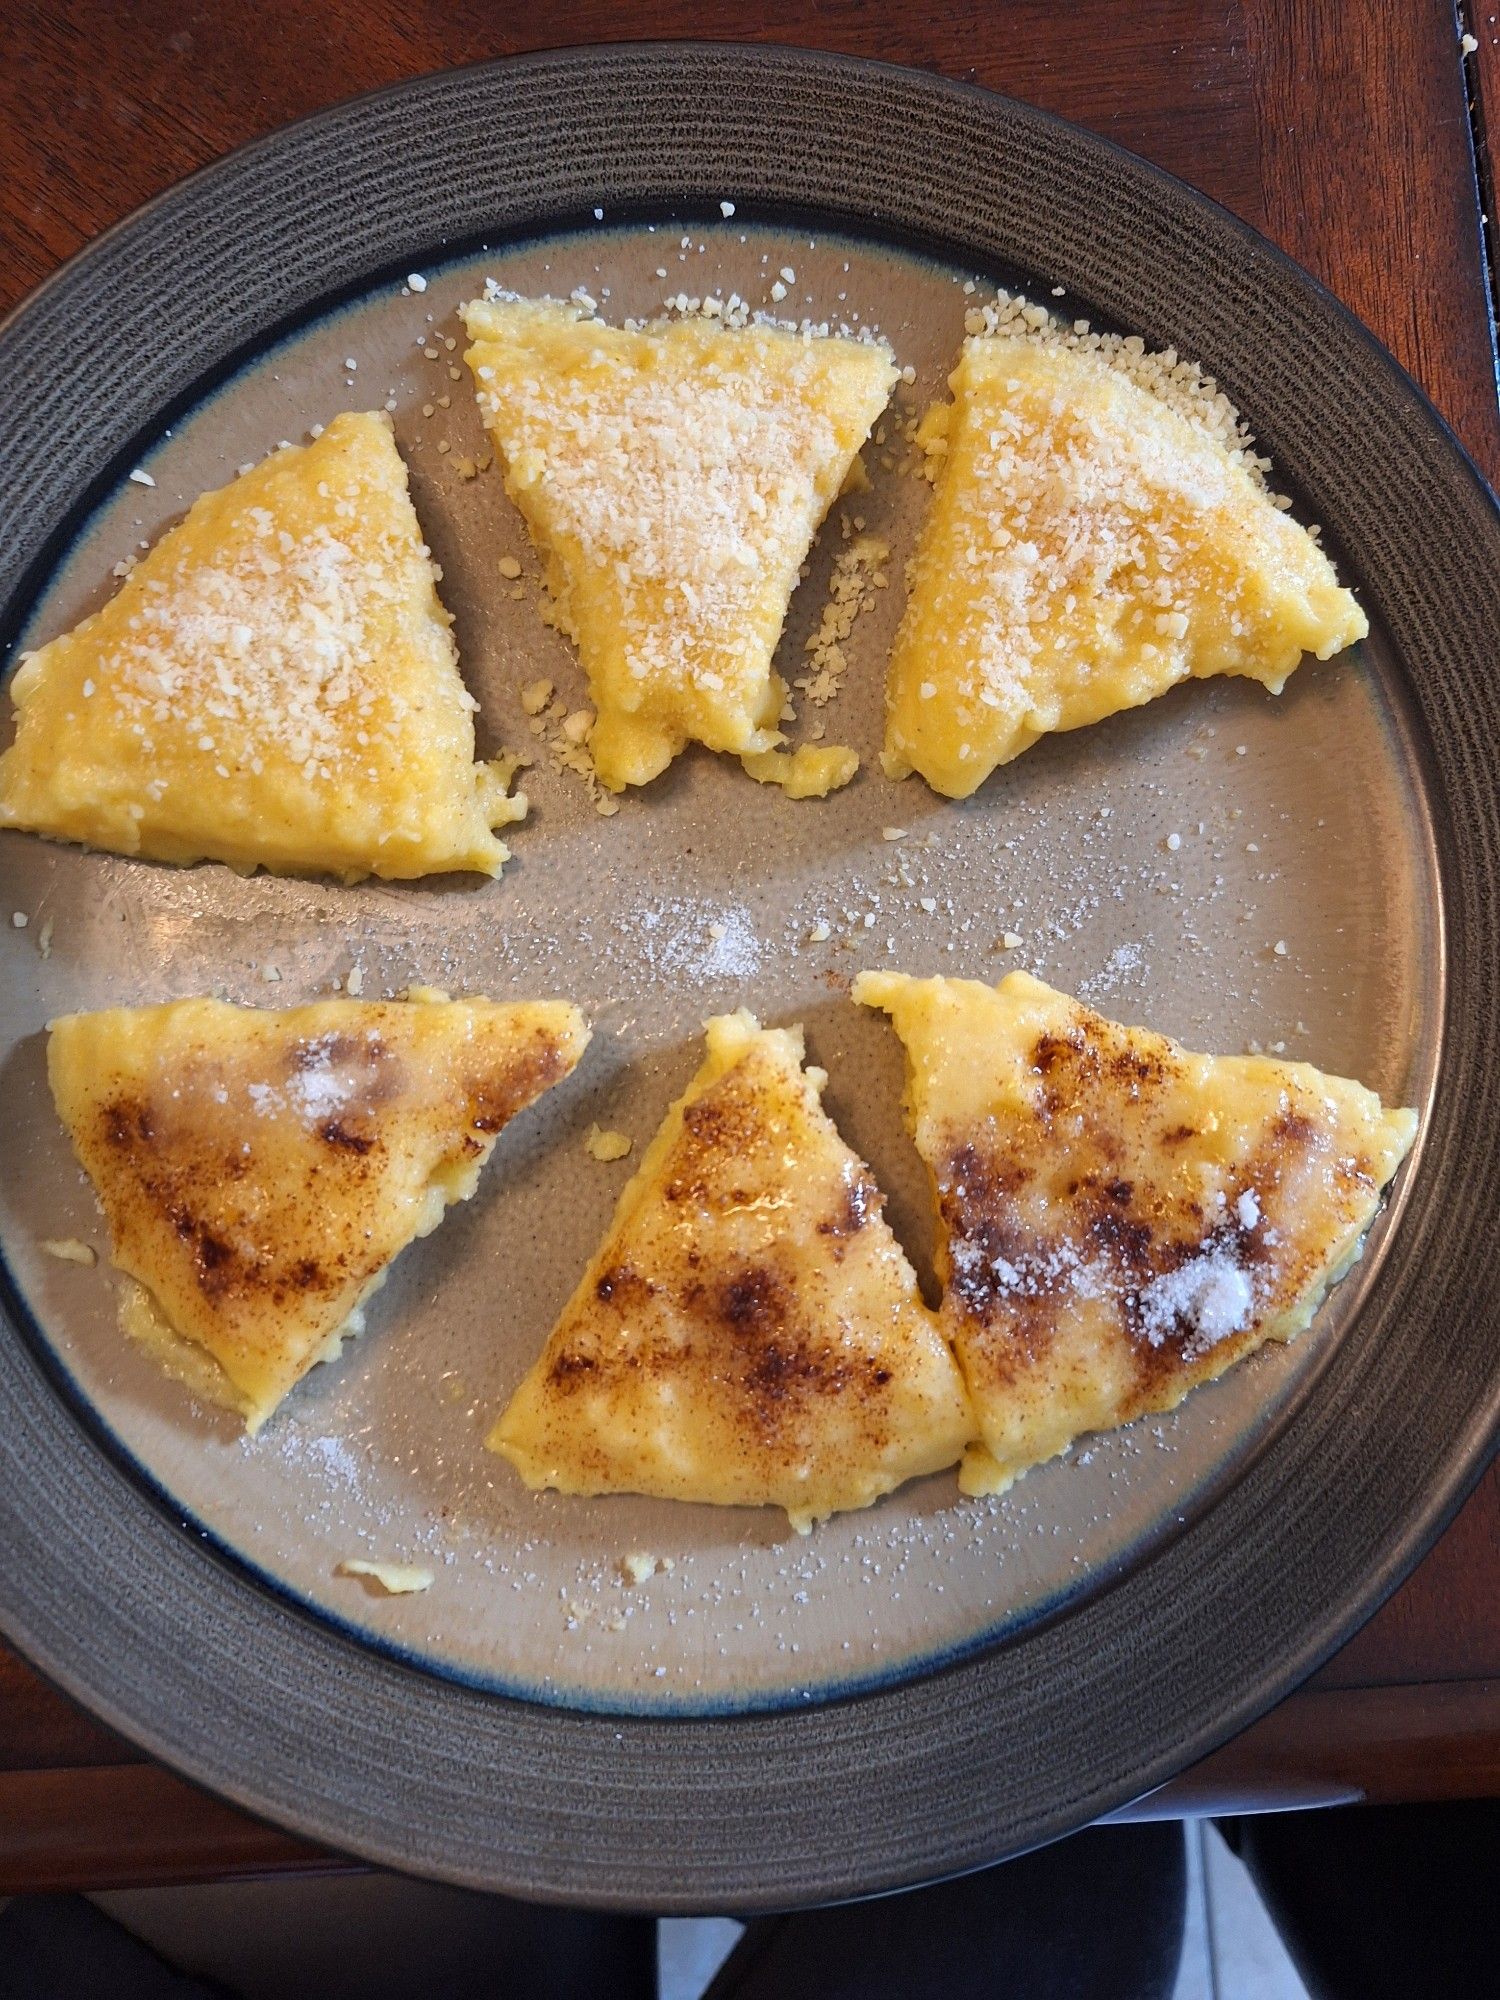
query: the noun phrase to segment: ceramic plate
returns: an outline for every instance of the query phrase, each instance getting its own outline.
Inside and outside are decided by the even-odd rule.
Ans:
[[[1128,155],[1021,106],[928,78],[820,56],[704,47],[574,52],[434,78],[334,111],[236,155],[150,206],[57,274],[1,332],[7,642],[35,645],[101,602],[123,564],[209,486],[342,409],[390,408],[480,712],[480,750],[526,749],[532,810],[502,879],[350,887],[165,869],[2,836],[0,1221],[10,1319],[0,1334],[0,1623],[39,1664],[141,1743],[255,1810],[381,1861],[528,1895],[671,1909],[783,1906],[933,1877],[1061,1832],[1153,1785],[1271,1702],[1346,1634],[1418,1556],[1481,1464],[1498,1378],[1479,1303],[1492,1283],[1494,1038],[1479,970],[1495,953],[1496,802],[1483,750],[1500,719],[1486,667],[1500,640],[1500,538],[1490,497],[1416,389],[1324,293],[1221,211]],[[1284,1050],[1424,1108],[1424,1134],[1358,1270],[1296,1346],[1256,1358],[1170,1416],[1084,1443],[995,1502],[962,1501],[949,1474],[798,1539],[767,1512],[530,1495],[481,1441],[577,1279],[629,1170],[584,1153],[591,1122],[647,1138],[696,1065],[702,1018],[739,1004],[806,1028],[835,1119],[890,1193],[892,1222],[929,1284],[932,1232],[899,1109],[900,1049],[846,989],[866,965],[996,979],[1013,965],[1202,1048]],[[861,779],[826,803],[793,802],[696,753],[606,821],[519,699],[539,679],[575,710],[586,692],[570,650],[540,619],[536,559],[484,453],[455,308],[492,278],[519,292],[589,293],[612,319],[711,293],[888,338],[914,379],[868,456],[872,486],[834,509],[793,607],[781,658],[795,676],[850,534],[881,535],[893,588],[868,592],[826,731],[862,750]],[[1373,614],[1366,645],[1295,676],[1278,702],[1250,683],[1194,685],[1105,726],[1042,743],[961,806],[878,775],[882,669],[925,492],[898,421],[939,392],[971,312],[1002,284],[1202,359],[1236,399]],[[47,1258],[42,1237],[104,1237],[45,1090],[43,1024],[55,1012],[209,991],[264,1006],[326,994],[355,973],[367,997],[427,982],[459,992],[576,998],[597,1030],[580,1072],[503,1135],[478,1197],[400,1260],[360,1342],[308,1380],[253,1442],[121,1341],[110,1274]],[[437,1579],[421,1596],[381,1598],[336,1570],[350,1555],[423,1563]],[[674,1564],[635,1584],[621,1560],[643,1550]]]

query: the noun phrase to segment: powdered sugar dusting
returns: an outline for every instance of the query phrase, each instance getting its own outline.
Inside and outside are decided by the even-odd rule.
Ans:
[[[1250,1277],[1229,1249],[1214,1246],[1151,1281],[1137,1296],[1140,1331],[1152,1346],[1159,1346],[1171,1338],[1184,1338],[1183,1358],[1195,1358],[1250,1324],[1254,1295]]]

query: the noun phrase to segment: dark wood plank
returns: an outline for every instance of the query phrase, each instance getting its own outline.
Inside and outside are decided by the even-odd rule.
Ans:
[[[150,1763],[69,1771],[46,1770],[0,1773],[0,1895],[89,1888],[121,1888],[223,1880],[273,1873],[337,1871],[358,1865],[298,1841]]]
[[[972,0],[941,15],[859,0],[764,0],[751,23],[731,0],[651,0],[627,12],[608,0],[562,0],[539,16],[463,0],[347,0],[338,8],[308,9],[298,0],[207,10],[186,0],[11,0],[0,67],[0,309],[103,227],[219,153],[331,101],[426,70],[541,46],[645,36],[781,40],[904,62],[1010,92],[1075,119],[1179,173],[1266,230],[1344,298],[1419,377],[1489,474],[1500,475],[1500,433],[1466,89],[1472,83],[1480,131],[1500,136],[1500,30],[1485,9],[1467,79],[1446,1],[1165,0],[1146,9],[1124,0]],[[1305,1691],[1140,1809],[1172,1812],[1345,1797],[1428,1797],[1493,1792],[1500,1780],[1500,1477],[1492,1474],[1413,1578]],[[0,1889],[159,1882],[336,1863],[160,1771],[0,1648]]]
[[[1124,1819],[1228,1814],[1354,1803],[1382,1804],[1500,1797],[1500,1681],[1425,1684],[1332,1692],[1305,1690],[1290,1698],[1216,1754],[1187,1770],[1165,1787],[1112,1817]]]
[[[472,4],[436,8],[409,0],[310,8],[296,0],[208,10],[187,0],[24,0],[11,4],[6,38],[27,60],[0,63],[0,310],[10,304],[101,228],[229,148],[341,98],[428,70],[544,47],[646,37],[777,41],[826,47],[927,68],[1010,92],[1078,120],[1170,167],[1257,221],[1261,189],[1241,7],[1236,0],[1176,0],[1139,9],[1118,0],[1023,0],[930,10],[839,0],[764,0],[751,14],[737,0],[665,1],[624,9],[614,0],[565,0],[545,10],[494,9]]]
[[[1500,427],[1464,69],[1451,0],[1361,0],[1335,7],[1321,0],[1249,0],[1246,11],[1267,231],[1357,313],[1421,382],[1492,480],[1500,476]]]

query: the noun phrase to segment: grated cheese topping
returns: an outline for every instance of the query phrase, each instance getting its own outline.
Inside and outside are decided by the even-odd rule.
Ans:
[[[505,463],[507,486],[545,550],[554,620],[578,645],[600,716],[595,755],[605,784],[645,782],[691,738],[734,753],[768,750],[779,740],[780,691],[769,666],[792,587],[817,526],[896,377],[887,349],[698,317],[633,331],[604,325],[579,306],[496,297],[465,308],[478,400]]]

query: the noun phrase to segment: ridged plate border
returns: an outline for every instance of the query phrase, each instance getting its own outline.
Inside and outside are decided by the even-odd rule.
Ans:
[[[1483,1468],[1500,1412],[1500,1356],[1489,1303],[1500,1291],[1500,1058],[1492,999],[1500,914],[1500,519],[1489,491],[1424,397],[1349,314],[1266,241],[1163,172],[1048,115],[976,89],[867,62],[768,47],[643,44],[549,54],[424,78],[325,112],[209,167],[103,236],[39,289],[0,330],[0,550],[6,568],[0,639],[10,639],[38,580],[92,499],[120,478],[140,444],[251,348],[335,298],[457,247],[632,212],[815,211],[846,227],[1048,274],[1116,321],[1208,361],[1354,565],[1408,672],[1445,894],[1446,990],[1440,1082],[1398,1236],[1350,1333],[1275,1441],[1228,1494],[1114,1589],[988,1655],[888,1691],[787,1715],[652,1721],[551,1710],[474,1691],[377,1656],[276,1598],[195,1541],[102,1452],[60,1396],[12,1312],[0,1332],[0,1628],[43,1669],[122,1732],[198,1781],[289,1828],[385,1864],[537,1899],[663,1911],[774,1908],[869,1893],[981,1865],[1063,1833],[1156,1786],[1268,1708],[1345,1638],[1413,1566]]]

